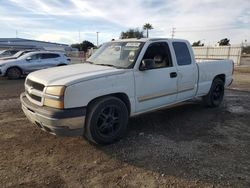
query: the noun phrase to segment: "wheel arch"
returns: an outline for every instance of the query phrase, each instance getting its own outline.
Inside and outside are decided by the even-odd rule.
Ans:
[[[9,70],[9,69],[14,68],[16,68],[20,70],[22,75],[23,73],[24,75],[24,73],[21,67],[17,66],[11,66],[7,68],[5,72],[5,75],[3,76],[7,76],[7,74]]]
[[[126,106],[128,110],[128,114],[130,115],[131,111],[131,105],[128,95],[124,93],[120,92],[116,93],[114,93],[101,96],[97,97],[93,99],[87,104],[87,108],[94,102],[97,100],[101,100],[100,99],[105,97],[112,96],[117,98],[124,102],[124,103]]]
[[[213,80],[213,81],[218,78],[222,80],[224,83],[225,85],[226,75],[224,74],[218,74],[220,75],[216,75]]]

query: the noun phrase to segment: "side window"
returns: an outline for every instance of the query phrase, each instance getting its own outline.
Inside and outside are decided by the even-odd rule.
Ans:
[[[31,58],[31,60],[37,60],[41,58],[41,54],[35,54],[30,56]]]
[[[145,59],[149,59],[154,60],[154,67],[155,69],[158,68],[172,67],[173,66],[172,63],[171,55],[168,44],[165,42],[157,42],[152,44],[151,44],[146,51],[144,55],[143,60]]]
[[[189,50],[186,44],[187,43],[181,42],[173,42],[173,46],[175,53],[177,61],[177,64],[180,66],[187,65],[191,64],[191,56],[189,52]]]
[[[11,55],[13,55],[19,51],[17,50],[11,50],[9,51]]]
[[[42,55],[42,59],[48,59],[61,57],[57,54],[47,53],[43,54]]]
[[[11,55],[10,51],[6,51],[1,54],[3,55]]]

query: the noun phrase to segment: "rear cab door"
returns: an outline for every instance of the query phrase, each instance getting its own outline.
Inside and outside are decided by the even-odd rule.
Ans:
[[[191,46],[187,41],[183,40],[173,40],[172,42],[172,46],[174,54],[174,60],[177,66],[177,73],[178,77],[177,82],[177,93],[178,91],[176,102],[186,100],[192,98],[196,95],[198,79],[198,69],[196,64]]]

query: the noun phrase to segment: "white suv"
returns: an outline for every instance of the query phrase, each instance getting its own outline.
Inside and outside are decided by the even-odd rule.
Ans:
[[[16,59],[0,60],[0,76],[6,76],[10,79],[17,79],[21,77],[22,75],[26,75],[31,72],[42,69],[69,64],[69,60],[63,53],[55,52],[41,51],[38,51],[34,52],[30,52]]]

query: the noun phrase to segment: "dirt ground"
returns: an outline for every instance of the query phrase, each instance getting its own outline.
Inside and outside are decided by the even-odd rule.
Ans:
[[[235,72],[233,85],[225,93],[225,99],[222,105],[218,108],[213,109],[205,107],[199,100],[187,102],[178,106],[135,117],[130,119],[127,137],[117,143],[107,146],[94,146],[81,137],[72,138],[66,137],[57,137],[46,133],[31,124],[25,117],[20,108],[19,95],[23,88],[23,79],[15,81],[0,79],[0,187],[250,187],[250,77],[250,73],[243,73]]]

